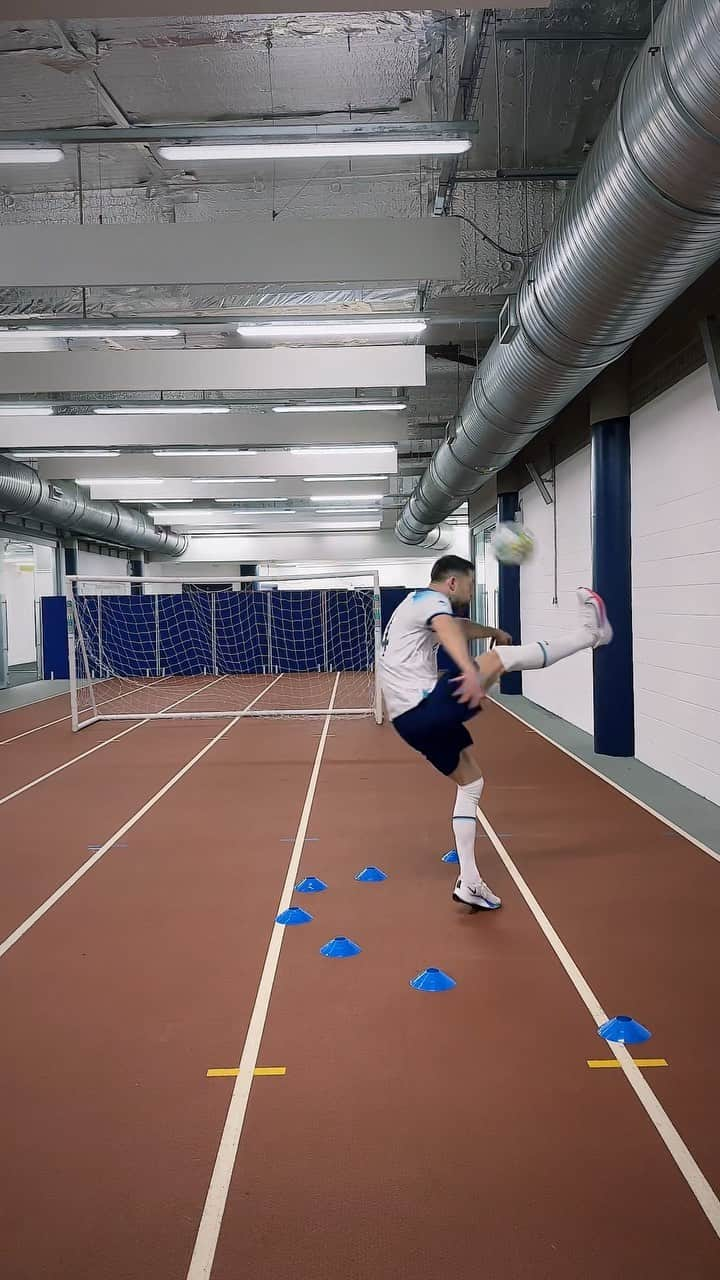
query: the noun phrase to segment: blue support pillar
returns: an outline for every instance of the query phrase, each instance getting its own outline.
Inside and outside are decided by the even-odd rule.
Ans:
[[[613,644],[594,651],[594,746],[597,753],[619,757],[633,756],[635,751],[632,625],[630,418],[624,415],[594,422],[592,429],[592,510],[593,586],[605,600],[614,632]]]
[[[514,566],[499,564],[498,589],[498,627],[511,635],[514,644],[519,644],[521,640],[520,587],[520,566]],[[498,523],[507,523],[515,520],[519,505],[519,493],[515,491],[498,495],[497,513]],[[522,694],[522,672],[510,672],[500,678],[500,691],[505,694]]]

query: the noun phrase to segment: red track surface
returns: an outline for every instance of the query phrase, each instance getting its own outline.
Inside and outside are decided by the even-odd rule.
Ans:
[[[632,1274],[668,1280],[710,1280],[720,1273],[719,1241],[620,1070],[591,1072],[585,1060],[610,1056],[574,989],[487,840],[480,845],[483,870],[506,904],[492,916],[469,917],[449,902],[453,869],[443,865],[452,792],[391,733],[365,721],[339,721],[330,727],[300,870],[326,878],[330,891],[303,902],[316,918],[308,927],[286,930],[258,1064],[288,1073],[254,1081],[212,1274],[214,1280],[364,1280],[400,1276],[419,1280],[624,1280]],[[0,1071],[2,1280],[185,1280],[234,1081],[206,1078],[207,1069],[238,1066],[323,722],[241,720],[0,959],[0,1009],[6,1049]],[[630,1012],[655,1033],[636,1055],[665,1057],[670,1066],[645,1075],[710,1182],[720,1188],[717,1106],[720,868],[712,860],[493,706],[478,722],[488,817],[589,983],[610,1013]],[[224,726],[209,721],[144,725],[0,807],[0,938],[5,938]],[[3,795],[124,728],[102,724],[73,737],[63,723],[0,748]],[[409,990],[409,978],[434,963],[457,978],[455,991],[430,997]],[[353,960],[323,960],[318,947],[338,932],[356,939],[364,952]],[[35,707],[1,717],[2,738],[42,722]],[[370,861],[389,873],[383,885],[359,885],[353,876]],[[43,705],[48,720],[66,713],[63,698]]]

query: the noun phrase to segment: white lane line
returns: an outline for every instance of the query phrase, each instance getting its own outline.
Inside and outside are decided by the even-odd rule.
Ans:
[[[62,723],[71,719],[71,713],[53,720],[46,722],[10,737],[0,741],[0,746],[4,746],[49,727]],[[97,706],[104,706],[110,703],[129,696],[138,691],[134,689],[97,702]],[[143,687],[153,688],[174,677],[162,677]],[[21,710],[26,708],[18,708],[15,710]]]
[[[271,684],[267,686],[237,715],[178,771],[89,858],[72,875],[8,936],[0,944],[0,959],[4,956],[49,910],[69,892],[71,888],[91,870],[118,841],[140,821],[239,721],[282,676],[278,676]]]
[[[495,701],[494,705],[550,744],[582,767],[638,806],[714,860],[720,862],[720,853],[705,844],[607,776],[544,733],[517,713],[512,711],[503,704]]]
[[[66,769],[150,722],[148,718],[141,720],[84,752],[77,755],[57,767],[38,777],[12,792],[0,798],[0,807],[6,803]],[[197,689],[172,703],[162,710],[168,711],[218,683],[227,677],[222,676]]]
[[[720,1236],[720,1200],[703,1173],[642,1073],[625,1046],[609,1042],[608,1047],[614,1054],[627,1080],[717,1235]],[[585,1006],[598,1027],[610,1019],[562,941],[484,813],[478,808],[478,819],[510,876]]]
[[[248,1104],[249,1097],[275,980],[285,928],[275,924],[272,930],[238,1071],[227,1114],[186,1280],[208,1280],[211,1273]],[[339,672],[335,678],[331,696],[309,781],[283,888],[276,913],[280,914],[290,905],[313,804],[339,681]]]

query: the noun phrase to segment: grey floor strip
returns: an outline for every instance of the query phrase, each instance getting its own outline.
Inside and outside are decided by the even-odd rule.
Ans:
[[[69,682],[65,680],[57,680],[53,681],[37,681],[2,690],[0,690],[0,713],[9,711],[46,700],[69,691]],[[59,711],[58,715],[65,713]]]

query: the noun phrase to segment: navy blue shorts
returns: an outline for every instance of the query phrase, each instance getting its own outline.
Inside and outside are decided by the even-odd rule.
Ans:
[[[393,726],[402,738],[415,750],[424,756],[442,774],[449,776],[457,769],[461,752],[472,744],[472,739],[464,723],[478,714],[479,708],[473,708],[459,702],[455,696],[450,681],[453,676],[447,673],[441,676],[432,692],[417,706],[402,714],[392,721]]]

